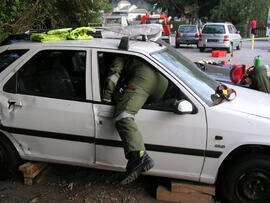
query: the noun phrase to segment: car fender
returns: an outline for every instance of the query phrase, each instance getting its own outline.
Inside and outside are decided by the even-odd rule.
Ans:
[[[21,158],[25,157],[25,150],[23,149],[23,145],[16,140],[12,135],[4,130],[1,129],[2,128],[4,127],[1,124],[0,128],[0,136],[3,136],[9,140],[16,150]]]
[[[228,158],[231,158],[235,156],[236,155],[234,155],[236,151],[243,150],[249,148],[249,149],[259,147],[269,148],[269,152],[270,150],[270,142],[265,142],[262,137],[262,139],[261,140],[255,139],[249,139],[244,142],[242,142],[236,143],[232,145],[224,151],[222,153],[218,159],[207,157],[205,159],[204,167],[203,167],[200,179],[200,183],[201,182],[209,184],[213,184],[216,182],[220,169]]]

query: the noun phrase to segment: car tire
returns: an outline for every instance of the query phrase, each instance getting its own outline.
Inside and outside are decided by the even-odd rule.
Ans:
[[[204,52],[205,48],[201,47],[199,48],[200,50],[200,52]]]
[[[225,174],[222,174],[221,183],[220,182],[221,187],[220,191],[221,191],[222,200],[225,202],[236,203],[261,203],[270,202],[270,159],[268,156],[261,154],[250,154],[243,159],[238,161],[234,163],[231,163],[229,167],[224,170]]]
[[[242,46],[242,42],[241,42],[237,45],[236,49],[239,50],[240,50]]]
[[[232,50],[233,48],[231,44],[228,49],[227,47],[227,53],[232,53]]]
[[[11,142],[1,135],[0,136],[0,178],[1,180],[9,178],[17,174],[18,172],[18,167],[20,163],[19,155],[14,147],[11,143]]]

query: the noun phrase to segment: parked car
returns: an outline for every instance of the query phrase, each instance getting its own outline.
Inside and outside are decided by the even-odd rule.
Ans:
[[[199,40],[198,46],[201,52],[202,52],[206,49],[204,48],[221,49],[226,49],[228,53],[232,53],[232,49],[237,48],[235,49],[240,50],[243,42],[238,41],[234,42],[232,46],[232,41],[235,40],[241,40],[240,30],[239,32],[232,23],[224,22],[226,23],[207,23],[203,26],[201,34]]]
[[[198,46],[199,35],[200,35],[199,29],[197,25],[180,25],[176,33],[175,40],[175,47],[178,48],[179,48],[181,44],[188,44],[186,45],[192,44],[196,44],[194,45]]]
[[[127,20],[126,16],[118,15],[111,15],[109,16],[105,16],[102,23],[88,23],[88,26],[91,27],[95,27],[95,29],[100,30],[105,28],[122,27],[128,26],[129,24],[128,20]]]
[[[102,103],[102,89],[106,79],[110,60],[117,55],[128,55],[144,61],[167,78],[169,82],[169,86],[162,100],[158,103],[146,103],[136,116],[136,122],[144,138],[146,149],[155,162],[155,167],[146,174],[187,180],[216,185],[218,193],[227,202],[269,202],[270,196],[270,133],[270,98],[268,94],[236,86],[229,86],[237,92],[233,101],[224,100],[219,103],[214,102],[221,97],[220,84],[198,69],[195,64],[160,39],[158,42],[129,40],[129,46],[119,48],[120,39],[109,39],[95,38],[91,40],[70,40],[44,43],[38,42],[21,42],[0,46],[0,178],[8,177],[16,172],[21,159],[74,165],[120,171],[124,171],[126,164],[121,140],[113,124],[114,103]]]

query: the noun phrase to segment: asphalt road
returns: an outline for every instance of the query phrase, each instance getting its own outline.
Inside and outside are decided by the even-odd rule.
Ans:
[[[179,48],[177,48],[178,51],[188,58],[194,62],[204,59],[207,60],[212,60],[216,62],[220,62],[224,60],[226,61],[231,60],[231,61],[227,63],[234,64],[242,64],[249,65],[249,66],[253,65],[253,61],[256,56],[260,55],[262,59],[263,64],[270,64],[270,41],[255,41],[254,44],[254,50],[251,50],[251,41],[246,41],[248,42],[243,42],[241,50],[234,50],[233,52],[233,56],[230,55],[232,54],[227,54],[227,56],[222,58],[212,57],[211,51],[213,50],[209,49],[206,49],[205,52],[201,53],[198,48],[197,49],[195,45],[183,45]],[[175,42],[173,37],[171,41],[171,45],[174,46]]]

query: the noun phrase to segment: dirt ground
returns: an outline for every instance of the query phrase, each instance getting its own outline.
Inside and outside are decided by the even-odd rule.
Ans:
[[[22,175],[19,174],[18,176],[8,180],[0,181],[0,203],[57,203],[88,203],[92,202],[103,203],[116,203],[120,202],[125,203],[156,203],[163,201],[156,201],[156,189],[158,185],[169,186],[169,179],[143,175],[138,178],[135,182],[124,187],[118,184],[121,177],[122,173],[101,170],[78,167],[75,167],[63,165],[55,165],[51,164],[48,169],[44,174],[37,178],[40,182],[35,183],[31,186],[24,185]]]

